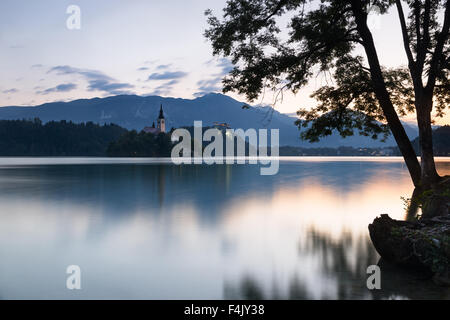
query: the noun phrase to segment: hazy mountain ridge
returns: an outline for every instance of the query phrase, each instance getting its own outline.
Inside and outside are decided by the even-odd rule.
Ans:
[[[153,96],[120,95],[103,98],[81,99],[68,102],[56,102],[43,104],[38,106],[22,107],[13,106],[0,108],[0,119],[7,120],[40,118],[43,122],[65,120],[77,123],[90,121],[96,123],[113,123],[129,129],[135,129],[139,131],[146,126],[150,126],[157,118],[160,104],[163,105],[166,118],[166,124],[168,128],[186,126],[192,126],[195,120],[202,120],[204,126],[211,126],[215,122],[225,122],[235,129],[261,128],[280,129],[280,144],[285,145],[307,147],[337,147],[341,146],[364,147],[378,147],[395,145],[395,142],[391,136],[386,143],[375,141],[369,138],[357,135],[343,140],[337,133],[313,144],[299,140],[299,129],[294,124],[295,118],[264,107],[252,107],[248,109],[242,109],[243,103],[221,94],[209,94],[202,97],[194,99],[168,98]],[[405,128],[411,139],[417,138],[417,129],[405,123]]]

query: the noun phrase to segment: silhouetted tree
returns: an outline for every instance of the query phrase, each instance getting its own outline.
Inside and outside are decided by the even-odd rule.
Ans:
[[[434,161],[431,120],[432,106],[441,117],[450,100],[450,41],[449,37],[450,19],[450,0],[342,0],[338,1],[280,0],[227,0],[223,20],[214,17],[209,9],[206,13],[210,27],[204,34],[212,43],[214,54],[230,57],[235,67],[223,81],[225,92],[234,91],[244,94],[252,101],[262,94],[266,88],[281,92],[288,90],[295,92],[307,84],[316,71],[333,72],[334,84],[320,88],[312,95],[320,103],[310,110],[300,109],[298,125],[303,131],[300,137],[314,142],[336,130],[344,137],[352,135],[356,129],[360,134],[375,138],[384,137],[391,131],[404,158],[415,186],[431,186],[439,180]],[[408,58],[408,68],[386,69],[381,66],[372,33],[368,25],[369,13],[374,9],[383,15],[393,6],[398,12],[405,51]],[[411,143],[398,116],[416,111],[420,141],[421,165],[418,161]],[[283,37],[279,23],[285,18],[290,19],[287,36]],[[354,51],[359,45],[365,50],[365,58],[357,55]],[[409,12],[406,18],[403,6],[407,6]]]

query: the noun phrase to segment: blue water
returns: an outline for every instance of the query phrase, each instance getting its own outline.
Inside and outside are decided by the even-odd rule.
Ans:
[[[399,158],[282,158],[279,173],[273,176],[261,176],[258,165],[176,166],[162,159],[39,158],[0,158],[0,298],[7,299],[299,299],[400,299],[450,298],[450,291],[412,276],[382,269],[382,290],[374,292],[367,289],[367,266],[378,263],[379,257],[370,242],[367,227],[376,216],[385,213],[399,219],[405,218],[404,205],[400,197],[410,197],[413,190],[406,168]],[[77,264],[81,270],[81,290],[67,290],[66,285],[66,267]],[[450,159],[440,159],[438,166],[441,174],[450,174]]]

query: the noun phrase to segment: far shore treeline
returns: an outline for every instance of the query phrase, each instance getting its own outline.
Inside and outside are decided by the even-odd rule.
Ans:
[[[93,156],[97,157],[110,156],[119,156],[128,157],[134,156],[149,157],[170,156],[171,144],[169,134],[163,134],[156,136],[142,132],[130,131],[114,124],[99,125],[92,122],[82,123],[75,123],[67,121],[51,121],[44,124],[41,120],[37,118],[33,120],[0,120],[0,156]]]
[[[173,144],[170,137],[170,133],[155,135],[143,132],[131,131],[114,124],[99,125],[92,122],[82,123],[75,123],[67,121],[51,121],[44,124],[40,119],[32,120],[0,120],[0,156],[87,156],[102,157],[106,156],[115,157],[170,157]],[[280,147],[280,156],[399,156],[400,154],[396,147],[375,148],[359,148],[338,146],[334,148],[316,148]],[[434,138],[435,156],[450,156],[450,126],[439,127],[434,132]],[[418,139],[414,139],[413,146],[418,150]]]
[[[105,156],[106,149],[110,143],[117,140],[128,131],[116,125],[98,125],[91,122],[76,124],[71,122],[63,121],[56,122],[52,121],[44,124],[37,118],[31,121],[29,120],[0,120],[0,156]]]

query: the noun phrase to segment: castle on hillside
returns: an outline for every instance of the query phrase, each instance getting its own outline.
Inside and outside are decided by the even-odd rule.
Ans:
[[[154,134],[164,133],[166,132],[165,119],[163,109],[161,104],[159,115],[157,121],[157,125],[155,128],[155,124],[153,121],[152,127],[145,127],[143,130],[144,132]]]

